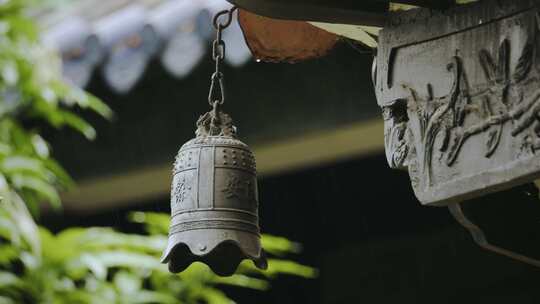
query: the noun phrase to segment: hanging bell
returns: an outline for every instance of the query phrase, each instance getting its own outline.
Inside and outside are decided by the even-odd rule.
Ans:
[[[179,151],[174,165],[171,195],[171,223],[168,242],[162,261],[168,264],[169,270],[174,273],[181,272],[192,263],[198,261],[205,263],[218,275],[228,276],[233,274],[242,260],[251,259],[258,268],[266,269],[267,263],[261,244],[258,221],[258,197],[255,160],[253,154],[247,145],[236,138],[236,130],[229,115],[219,111],[217,101],[212,111],[201,116],[197,122],[196,137],[183,145]]]

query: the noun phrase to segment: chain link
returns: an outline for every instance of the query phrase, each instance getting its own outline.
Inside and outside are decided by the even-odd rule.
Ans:
[[[218,12],[213,19],[213,25],[216,30],[216,37],[212,44],[212,58],[215,62],[215,71],[212,75],[208,99],[209,104],[214,107],[217,105],[222,105],[225,100],[224,77],[221,69],[221,65],[226,55],[226,48],[225,43],[222,38],[222,31],[230,25],[233,18],[233,14],[237,7],[232,7],[231,9]],[[226,18],[223,23],[219,22],[220,17],[226,14]]]

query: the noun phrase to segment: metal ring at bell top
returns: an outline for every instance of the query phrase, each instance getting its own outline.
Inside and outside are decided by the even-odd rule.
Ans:
[[[218,28],[220,24],[222,29],[227,27],[231,24],[233,17],[232,15],[237,8],[238,7],[234,6],[233,7],[227,10],[223,10],[217,13],[216,14],[213,19],[213,25],[215,29],[219,29]],[[218,19],[225,14],[227,14],[228,15],[225,23],[219,23],[218,25]]]

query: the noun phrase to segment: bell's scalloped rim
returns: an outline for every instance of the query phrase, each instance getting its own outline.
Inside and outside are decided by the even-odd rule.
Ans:
[[[194,245],[187,242],[180,242],[182,241],[176,243],[172,246],[167,246],[167,248],[162,256],[161,261],[162,263],[166,263],[170,258],[170,254],[180,245],[186,245],[194,256],[203,257],[212,254],[213,251],[222,244],[229,243],[235,244],[247,258],[252,259],[258,259],[264,256],[264,250],[260,247],[258,254],[254,254],[250,253],[237,241],[233,239],[224,239],[216,244],[210,248],[205,249],[205,253],[196,254],[197,250],[193,250]]]
[[[161,259],[161,263],[165,264],[169,264],[169,269],[173,272],[180,272],[184,270],[193,262],[199,261],[206,264],[217,274],[223,276],[228,276],[233,274],[236,270],[240,262],[247,259],[251,260],[258,269],[265,270],[268,268],[268,264],[264,250],[259,246],[258,251],[256,254],[248,252],[252,250],[243,246],[237,240],[229,238],[218,242],[209,248],[206,247],[206,245],[202,245],[204,249],[204,253],[200,250],[194,250],[195,244],[190,244],[190,242],[182,241],[174,242],[173,246],[170,241]],[[226,245],[233,245],[241,253],[230,263],[237,265],[232,265],[228,271],[218,271],[211,263],[207,263],[205,258],[212,257],[217,252],[219,248]],[[181,249],[181,247],[186,248],[184,265],[179,267],[178,271],[172,271],[170,263],[172,263],[171,258],[175,251]]]

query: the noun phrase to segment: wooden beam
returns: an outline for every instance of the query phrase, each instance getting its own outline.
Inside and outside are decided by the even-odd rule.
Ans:
[[[378,119],[368,122],[355,124],[347,127],[318,133],[297,138],[293,138],[275,143],[254,147],[254,151],[257,159],[258,171],[261,176],[277,175],[310,167],[315,167],[351,158],[375,154],[383,151],[384,147],[383,130],[383,121]]]
[[[435,0],[437,1],[431,0],[395,0],[391,2],[397,3],[413,5],[421,7],[431,8],[434,9],[445,9],[450,7],[456,4],[456,0]]]
[[[252,147],[257,159],[259,177],[281,174],[310,167],[320,166],[347,159],[363,157],[382,152],[384,148],[383,135],[383,121],[377,120],[359,123],[333,130],[328,130],[299,137]],[[168,196],[170,191],[171,171],[171,164],[164,164],[129,172],[80,181],[78,188],[68,193],[64,193],[62,197],[66,211],[80,213],[92,213],[102,210],[128,206],[134,203],[159,199]]]
[[[292,20],[311,21],[376,26],[383,26],[385,22],[388,5],[388,1],[376,0],[364,0],[355,2],[356,6],[352,9],[349,0],[346,5],[339,5],[343,3],[329,1],[325,4],[320,1],[260,0],[226,0],[241,8],[256,14],[270,18]]]
[[[391,1],[385,0],[364,0],[360,1],[348,0],[238,0],[226,0],[241,8],[261,16],[278,19],[309,21],[344,24],[372,26],[382,27],[386,23],[388,10],[390,3],[396,3],[405,4],[434,9],[446,9],[456,4],[456,0],[395,0]]]

